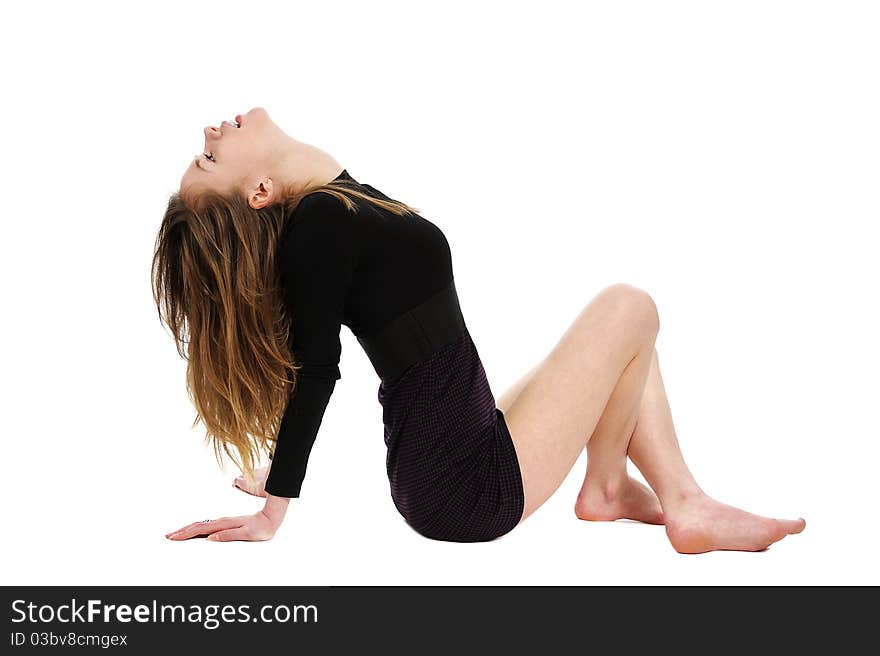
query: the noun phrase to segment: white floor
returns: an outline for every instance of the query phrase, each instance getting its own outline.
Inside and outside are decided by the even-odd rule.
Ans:
[[[259,504],[226,484],[222,476],[203,465],[174,491],[163,486],[180,474],[172,470],[164,476],[151,468],[111,474],[104,483],[71,476],[63,480],[34,482],[39,493],[7,512],[7,526],[14,538],[6,541],[0,576],[5,584],[198,584],[371,585],[544,584],[572,585],[615,584],[877,584],[880,580],[876,561],[877,527],[869,513],[854,506],[838,506],[840,500],[795,471],[787,485],[776,487],[743,474],[743,486],[733,485],[726,499],[757,511],[784,516],[804,515],[809,521],[805,533],[789,537],[762,553],[723,552],[691,556],[679,555],[668,545],[663,528],[630,522],[586,523],[575,518],[570,507],[579,482],[573,474],[550,502],[508,535],[489,543],[465,544],[430,541],[416,534],[399,518],[377,475],[352,483],[351,495],[320,496],[312,489],[309,500],[294,501],[284,524],[273,540],[261,543],[210,543],[202,539],[174,544],[163,537],[168,530],[205,517],[253,512]]]

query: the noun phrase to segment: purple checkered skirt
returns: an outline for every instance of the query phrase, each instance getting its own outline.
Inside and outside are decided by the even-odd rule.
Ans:
[[[498,409],[475,345],[467,329],[460,336],[409,367],[399,377],[380,383],[378,398],[382,406],[387,450],[386,464],[392,499],[407,523],[420,534],[431,539],[461,542],[489,541],[507,533],[518,524],[524,509],[523,485],[517,455],[502,411]]]

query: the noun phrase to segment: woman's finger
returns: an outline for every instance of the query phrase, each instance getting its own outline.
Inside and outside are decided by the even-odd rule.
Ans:
[[[199,535],[210,534],[220,530],[235,528],[243,524],[243,518],[239,517],[226,517],[206,522],[197,522],[167,536],[172,539],[188,539]]]
[[[224,541],[247,540],[252,540],[248,527],[244,526],[223,530],[213,533],[207,537],[212,541]]]
[[[196,523],[192,523],[185,526],[181,528],[166,534],[166,537],[180,533],[197,525],[198,523],[197,521]]]

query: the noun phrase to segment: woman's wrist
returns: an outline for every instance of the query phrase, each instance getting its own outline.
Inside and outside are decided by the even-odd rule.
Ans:
[[[262,511],[276,526],[280,526],[286,513],[291,498],[283,497],[278,497],[267,493],[266,500]]]

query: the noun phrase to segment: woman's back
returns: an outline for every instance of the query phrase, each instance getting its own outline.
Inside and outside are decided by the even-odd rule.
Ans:
[[[341,379],[341,325],[347,325],[358,338],[379,373],[384,362],[401,362],[400,355],[410,358],[420,350],[434,347],[429,334],[418,334],[408,350],[398,350],[403,342],[399,333],[390,340],[382,341],[383,328],[396,326],[394,320],[454,289],[450,247],[442,231],[428,220],[413,214],[398,215],[353,197],[359,209],[351,212],[339,199],[319,191],[305,196],[290,216],[280,239],[278,257],[284,302],[291,319],[290,348],[299,367],[295,386],[281,423],[265,488],[270,495],[298,498],[309,455],[337,379]],[[443,316],[431,316],[444,333],[436,338],[446,342],[464,329],[455,296],[451,297]],[[345,180],[373,196],[389,199],[372,186],[360,184],[344,170],[333,182]]]
[[[359,208],[356,212],[348,210],[342,202],[329,194],[318,192],[304,197],[290,218],[279,247],[284,287],[289,290],[290,310],[296,328],[296,304],[304,301],[296,295],[296,276],[302,277],[299,287],[308,286],[315,288],[313,294],[344,295],[342,322],[357,336],[371,334],[396,317],[419,304],[448,285],[453,278],[453,269],[449,244],[439,227],[419,215],[398,215],[368,202],[352,198]],[[345,180],[357,185],[365,194],[388,200],[392,199],[370,185],[359,183],[344,170],[333,182]],[[331,265],[340,269],[343,275],[323,275]]]

